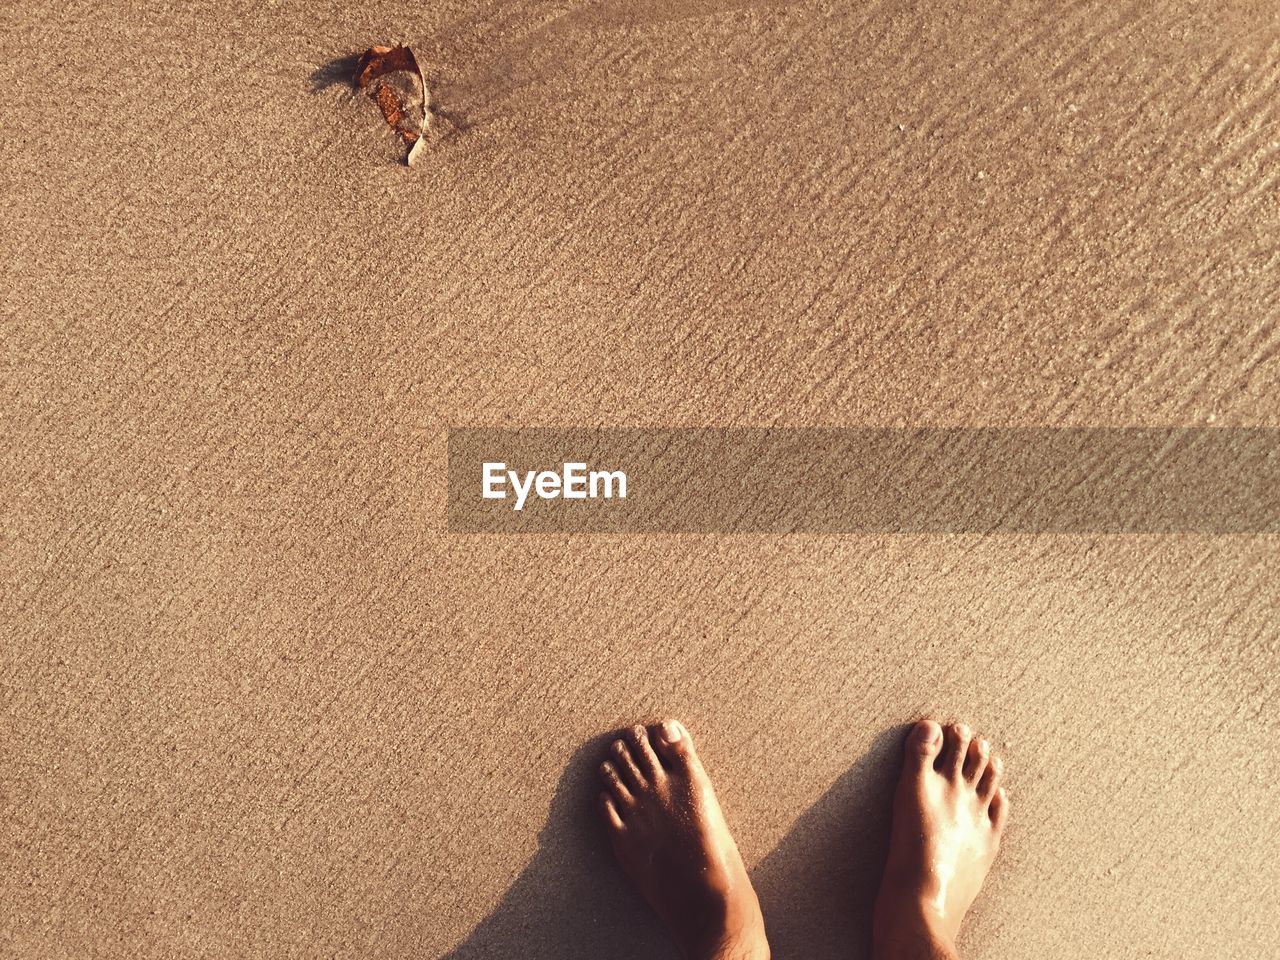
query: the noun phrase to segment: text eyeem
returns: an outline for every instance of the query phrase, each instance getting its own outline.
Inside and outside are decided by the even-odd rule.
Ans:
[[[571,500],[627,498],[627,477],[623,471],[589,470],[584,462],[563,462],[561,470],[526,471],[523,475],[513,470],[507,470],[505,462],[484,462],[483,467],[482,495],[484,499],[508,499],[507,486],[514,492],[514,511],[521,511],[531,493],[544,500],[561,498]]]

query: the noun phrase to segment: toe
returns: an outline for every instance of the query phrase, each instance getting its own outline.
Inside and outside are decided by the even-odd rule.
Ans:
[[[598,802],[598,809],[607,826],[614,831],[621,831],[624,826],[623,820],[611,794],[607,791],[599,793]]]
[[[670,770],[687,771],[697,765],[698,760],[688,732],[679,721],[670,719],[663,722],[658,729],[655,739],[655,745],[658,753]]]
[[[946,727],[944,748],[940,756],[939,767],[942,772],[956,779],[961,777],[965,758],[967,753],[972,733],[966,724],[951,724]]]
[[[600,768],[600,776],[607,790],[620,808],[625,808],[634,802],[634,798],[631,792],[620,776],[617,769],[611,761],[605,761]]]
[[[931,720],[922,720],[913,727],[908,734],[905,744],[905,756],[908,767],[917,770],[931,769],[943,745],[943,732],[939,724]]]
[[[643,725],[637,725],[631,731],[632,753],[638,764],[642,774],[649,783],[656,783],[661,773],[661,765],[650,739],[649,733]]]
[[[992,799],[990,807],[990,818],[997,833],[1002,832],[1008,821],[1010,806],[1007,791],[1003,788],[999,788]]]
[[[988,765],[989,747],[988,742],[983,738],[974,738],[970,743],[966,755],[963,767],[963,774],[966,781],[971,785],[976,785],[984,773]]]
[[[624,740],[618,739],[612,743],[610,760],[620,773],[623,781],[634,795],[647,787],[647,782],[640,769],[628,745]]]
[[[977,785],[977,793],[982,802],[991,803],[999,788],[1003,767],[1003,761],[998,757],[994,757],[988,764]]]

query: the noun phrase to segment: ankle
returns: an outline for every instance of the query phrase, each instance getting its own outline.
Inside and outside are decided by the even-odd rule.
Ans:
[[[876,960],[890,960],[897,957],[955,958],[956,954],[954,945],[955,933],[942,916],[940,910],[917,890],[882,889],[875,904],[873,920],[873,954]]]
[[[771,954],[767,941],[762,936],[733,939],[727,939],[711,948],[709,952],[699,954],[689,960],[735,960],[770,960]]]
[[[717,923],[686,950],[686,960],[770,960],[771,953],[758,907],[735,916],[739,911],[730,910],[722,922]]]

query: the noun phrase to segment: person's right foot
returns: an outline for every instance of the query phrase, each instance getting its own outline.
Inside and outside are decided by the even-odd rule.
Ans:
[[[991,756],[986,740],[973,738],[968,728],[960,723],[943,729],[933,721],[921,721],[909,733],[905,747],[906,763],[895,797],[889,857],[875,909],[874,934],[877,959],[898,956],[954,956],[954,942],[964,916],[977,895],[995,857],[1010,812],[1007,796],[1000,784],[1002,761]]]
[[[599,771],[605,787],[599,798],[599,807],[616,855],[625,873],[670,929],[687,960],[768,960],[769,951],[757,898],[706,773],[682,724],[670,719],[652,730],[636,725],[625,738],[615,740]]]

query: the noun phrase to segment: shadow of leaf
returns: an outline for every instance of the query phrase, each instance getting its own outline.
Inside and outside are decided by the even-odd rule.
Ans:
[[[318,94],[334,86],[342,86],[352,91],[356,91],[355,73],[361,54],[356,53],[336,58],[318,67],[309,75],[312,94]]]

